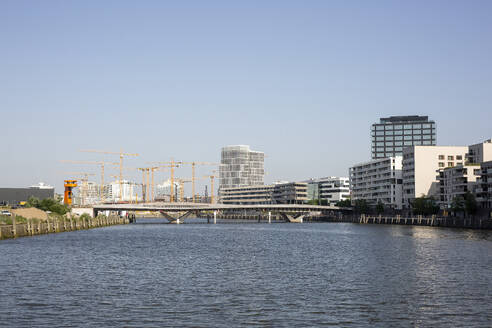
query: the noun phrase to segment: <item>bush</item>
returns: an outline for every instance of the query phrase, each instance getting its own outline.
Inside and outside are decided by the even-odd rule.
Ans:
[[[31,197],[26,203],[26,207],[34,207],[40,209],[44,211],[50,211],[54,213],[62,215],[66,214],[69,210],[69,208],[65,205],[58,202],[54,199],[50,198],[47,198],[40,201],[39,199],[35,197]]]

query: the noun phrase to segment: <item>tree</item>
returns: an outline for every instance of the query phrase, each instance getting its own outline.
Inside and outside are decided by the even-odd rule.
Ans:
[[[324,205],[325,206],[329,205],[328,200],[326,199],[320,199],[319,201],[320,205]]]
[[[412,212],[417,215],[430,215],[437,214],[439,211],[439,207],[436,203],[433,197],[428,197],[423,196],[416,198],[412,203]]]
[[[349,199],[342,200],[337,202],[336,205],[338,207],[352,207],[351,201],[350,197]]]
[[[319,200],[317,199],[312,199],[307,202],[309,205],[317,205],[319,204]]]
[[[55,200],[56,199],[50,198],[46,198],[42,200],[37,199],[39,198],[34,197],[30,197],[26,204],[27,207],[34,207],[40,209],[44,211],[50,211],[58,214],[63,215],[67,213],[69,209],[67,206],[60,203]]]
[[[356,200],[354,205],[355,211],[361,214],[365,214],[368,213],[368,206],[366,201],[362,199],[358,199]]]
[[[460,196],[455,196],[452,201],[451,206],[452,211],[456,214],[460,212],[464,212],[465,210],[465,202],[464,198]]]
[[[477,211],[478,207],[477,202],[475,196],[471,192],[467,191],[466,195],[465,193],[465,198],[464,203],[465,201],[465,210],[468,215],[474,215]]]
[[[376,210],[378,214],[380,214],[384,213],[385,207],[384,209],[384,204],[380,201],[379,200],[376,206]]]

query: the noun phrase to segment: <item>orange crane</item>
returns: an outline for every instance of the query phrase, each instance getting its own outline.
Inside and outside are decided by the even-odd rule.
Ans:
[[[210,178],[211,184],[211,204],[214,204],[214,179],[218,177],[219,176],[211,175],[207,175],[203,177],[206,178]],[[218,172],[215,170],[211,172],[214,173]]]
[[[193,161],[191,162],[181,162],[184,164],[190,164],[192,168],[192,191],[193,203],[197,202],[196,201],[195,184],[196,179],[195,176],[196,176],[195,173],[196,165],[219,165],[219,163],[205,162],[199,162]]]
[[[64,163],[83,164],[91,164],[100,165],[101,169],[101,175],[100,196],[100,202],[103,203],[104,201],[104,182],[105,168],[105,164],[118,165],[120,164],[118,162],[114,162],[94,161],[83,161],[65,160],[61,160],[59,161]]]
[[[174,161],[174,159],[170,159],[172,160],[168,162],[150,162],[148,163],[155,164],[166,164],[164,165],[160,165],[157,167],[168,167],[170,168],[171,176],[170,197],[170,202],[174,202],[174,169],[181,166],[180,165],[184,163],[180,161]]]
[[[82,152],[89,152],[106,154],[119,155],[120,159],[119,163],[120,167],[120,174],[119,178],[120,190],[119,192],[120,200],[122,199],[122,188],[123,172],[122,174],[123,168],[123,157],[126,156],[139,156],[139,154],[125,153],[121,150],[120,152],[113,152],[94,150],[79,150]]]

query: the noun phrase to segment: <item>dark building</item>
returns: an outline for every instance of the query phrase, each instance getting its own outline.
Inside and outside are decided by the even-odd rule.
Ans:
[[[380,122],[372,125],[371,131],[372,149],[371,147],[372,159],[377,159],[398,156],[402,156],[403,148],[416,145],[423,145],[436,146],[436,126],[434,121],[429,121],[428,116],[392,116],[387,118],[380,118]]]
[[[54,188],[0,188],[0,204],[9,205],[15,205],[21,202],[26,201],[31,197],[35,197],[41,199],[50,198],[54,198]]]

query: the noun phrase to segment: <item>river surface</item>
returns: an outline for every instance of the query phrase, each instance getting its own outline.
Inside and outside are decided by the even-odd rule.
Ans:
[[[438,228],[382,225],[363,225],[339,223],[269,224],[248,223],[234,224],[199,224],[200,220],[189,220],[190,224],[172,225],[157,219],[140,219],[134,224],[0,241],[0,327],[172,327],[312,327],[323,326],[346,327],[492,327],[492,232]]]

